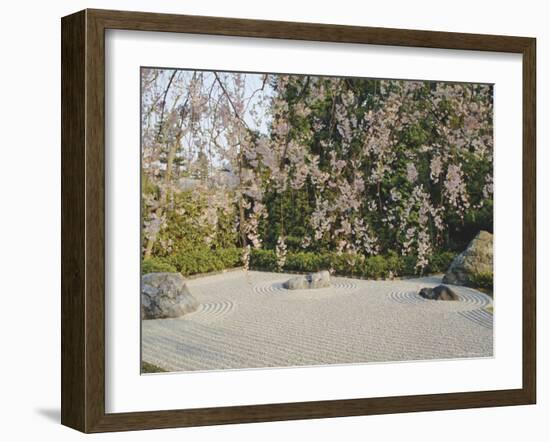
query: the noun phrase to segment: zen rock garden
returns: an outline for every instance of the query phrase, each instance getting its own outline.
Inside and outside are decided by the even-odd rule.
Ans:
[[[185,371],[314,365],[334,363],[382,362],[456,358],[489,357],[493,355],[493,318],[491,297],[475,289],[476,275],[479,270],[492,272],[492,235],[481,231],[452,262],[446,274],[390,280],[361,279],[332,275],[326,270],[301,275],[253,270],[238,270],[186,279],[179,273],[162,272],[143,274],[142,279],[141,299],[142,337],[142,359],[159,369],[167,371]]]
[[[493,176],[494,88],[493,84],[294,74],[254,73],[149,67],[141,69],[141,137],[141,269],[143,276],[142,360],[169,371],[253,368],[492,356],[492,286]]]

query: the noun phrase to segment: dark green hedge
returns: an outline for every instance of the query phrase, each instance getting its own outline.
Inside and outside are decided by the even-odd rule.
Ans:
[[[242,250],[238,248],[227,248],[225,249],[199,249],[171,256],[169,259],[171,263],[176,269],[180,273],[185,276],[222,270],[235,267],[242,265]]]
[[[333,268],[336,274],[351,276],[356,276],[375,279],[389,277],[390,273],[396,276],[411,276],[418,273],[415,267],[417,257],[411,256],[402,256],[392,252],[384,256],[380,255],[368,257],[364,259],[353,258],[348,255],[332,253],[291,252],[287,255],[284,270],[303,273]],[[251,252],[250,269],[277,271],[277,263],[275,251],[259,249]],[[427,266],[423,273],[441,273],[445,272],[455,255],[453,252],[440,252],[432,255]]]
[[[473,287],[484,289],[488,291],[492,292],[493,288],[493,272],[481,272],[473,275],[472,280],[470,284]]]
[[[401,256],[394,252],[384,255],[373,256],[363,259],[353,258],[346,254],[339,255],[335,253],[289,252],[283,270],[301,273],[313,272],[333,268],[336,274],[376,279],[389,277],[391,273],[395,276],[411,276],[417,274],[415,266],[416,260],[415,256]],[[242,266],[242,249],[236,248],[227,248],[223,249],[199,249],[174,255],[168,258],[151,257],[142,261],[142,273],[163,272],[179,272],[185,276],[222,270]],[[260,270],[277,272],[277,261],[275,251],[262,249],[252,249],[250,259],[250,268]],[[446,271],[454,256],[453,252],[440,252],[432,255],[423,273],[442,273]],[[491,278],[480,275],[479,287],[483,287],[493,282]]]
[[[152,257],[143,259],[141,269],[141,274],[154,273],[161,273],[165,272],[172,273],[177,272],[176,267],[169,262],[167,258]]]

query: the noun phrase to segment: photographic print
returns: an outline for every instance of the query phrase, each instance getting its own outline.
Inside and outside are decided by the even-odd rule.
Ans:
[[[493,85],[487,84],[309,75],[208,71],[144,66],[141,71],[141,370],[146,373],[378,363],[493,357]]]

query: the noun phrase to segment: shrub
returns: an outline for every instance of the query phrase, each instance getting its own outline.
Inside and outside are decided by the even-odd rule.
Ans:
[[[339,254],[332,252],[319,253],[299,251],[300,252],[288,252],[283,270],[302,273],[307,273],[330,269],[338,275],[355,276],[373,279],[386,278],[390,276],[411,276],[417,274],[416,261],[416,256],[402,256],[391,250],[387,255],[381,255],[365,257],[363,255]],[[242,249],[234,247],[232,248],[210,249],[204,248],[177,253],[169,258],[155,257],[144,259],[142,263],[142,273],[165,272],[180,272],[185,276],[222,270],[242,265]],[[262,249],[252,249],[250,257],[250,268],[260,270],[277,272],[277,258],[274,250]],[[446,271],[454,256],[453,252],[444,251],[433,254],[430,258],[425,273],[438,273]],[[492,273],[490,274],[478,274],[473,284],[480,288],[492,289]]]
[[[444,251],[439,253],[435,253],[430,257],[427,272],[432,273],[442,273],[446,272],[450,265],[456,254],[453,252],[448,251]]]
[[[219,249],[215,250],[215,252],[223,264],[225,268],[230,268],[237,267],[242,265],[242,249],[234,247],[235,248],[229,248]]]
[[[395,276],[401,275],[403,271],[404,265],[403,261],[403,257],[399,255],[393,250],[387,253],[386,259],[387,263],[388,273],[391,272]]]
[[[314,272],[329,268],[331,263],[330,260],[330,255],[326,254],[319,254],[308,252],[297,252],[293,253],[291,252],[287,254],[285,266],[284,265],[285,270],[300,272]]]
[[[405,256],[400,256],[400,271],[399,275],[405,276],[406,275],[416,275],[418,272],[416,266],[417,260],[416,256],[412,255]]]
[[[481,272],[473,275],[471,282],[471,285],[477,288],[483,289],[491,291],[493,290],[493,272]]]
[[[389,264],[388,259],[380,255],[376,256],[372,256],[367,258],[365,262],[365,271],[362,276],[368,277],[372,279],[377,279],[389,276],[390,270],[395,274],[397,273],[396,269],[390,269]]]
[[[150,258],[146,258],[142,260],[141,271],[142,274],[153,273],[157,273],[166,272],[173,273],[177,272],[176,267],[169,262],[164,258],[152,257]]]
[[[166,219],[153,248],[153,255],[170,257],[198,249],[207,251],[228,248],[236,248],[237,232],[235,225],[235,207],[219,207],[215,210],[216,222],[205,221],[205,215],[211,205],[209,201],[212,197],[210,190],[204,193],[188,191],[176,191],[171,196],[171,209],[166,211]],[[148,196],[161,192],[153,186],[144,183],[143,194]],[[144,206],[143,218],[148,221],[151,217],[151,208]],[[204,241],[207,236],[212,241],[208,244]]]
[[[302,241],[302,238],[293,236],[286,236],[285,241],[286,245],[289,250],[300,250]]]
[[[362,255],[340,254],[333,252],[317,253],[300,251],[295,253],[291,251],[287,255],[283,270],[295,272],[306,273],[329,269],[339,275],[356,276],[374,279],[386,278],[390,276],[412,276],[418,274],[416,266],[417,260],[415,256],[402,256],[391,250],[387,255],[381,255],[366,257]],[[253,269],[269,271],[277,271],[276,253],[272,250],[259,249],[251,251],[250,267]],[[437,252],[430,257],[429,264],[423,273],[437,273],[446,271],[455,254],[451,252]]]
[[[332,269],[336,274],[345,275],[358,275],[362,274],[363,270],[362,266],[364,263],[365,258],[361,255],[351,254],[339,254],[332,252],[334,253],[327,253],[326,256],[328,257],[327,261],[328,267]]]
[[[257,249],[252,249],[250,256],[250,268],[259,269],[269,271],[277,271],[277,259],[275,251],[271,250]]]
[[[206,273],[239,266],[241,263],[242,250],[237,248],[229,248],[225,249],[198,249],[185,252],[181,252],[171,257],[170,260],[177,270],[185,276],[201,273]]]

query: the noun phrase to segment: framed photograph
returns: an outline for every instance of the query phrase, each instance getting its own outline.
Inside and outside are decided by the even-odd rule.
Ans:
[[[535,38],[98,10],[87,10],[62,18],[62,423],[84,433],[529,404],[536,401],[536,277]]]

